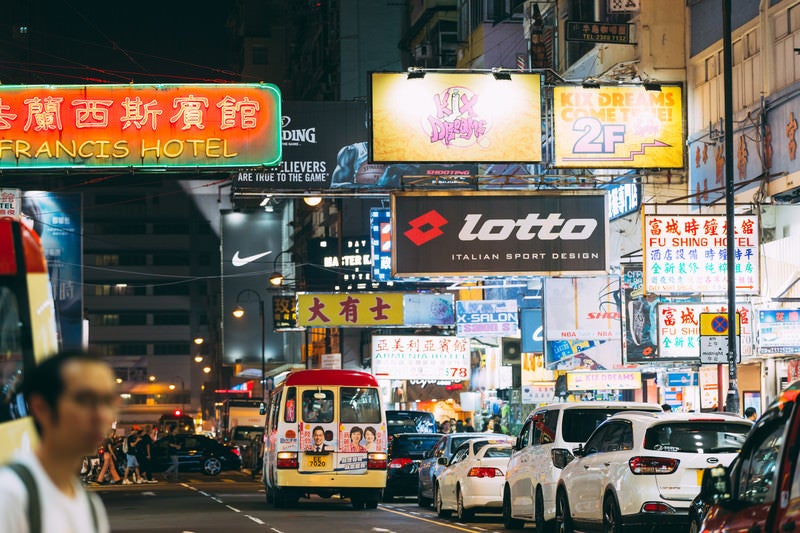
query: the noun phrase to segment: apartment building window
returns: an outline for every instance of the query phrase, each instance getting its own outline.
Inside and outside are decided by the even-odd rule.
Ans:
[[[153,234],[162,235],[186,235],[190,233],[190,227],[189,223],[173,222],[167,223],[153,223]]]
[[[190,352],[190,347],[189,343],[154,343],[153,348],[153,355],[188,355]]]
[[[153,295],[158,296],[190,295],[190,289],[188,284],[182,283],[181,284],[165,285],[160,285],[153,286]]]
[[[190,325],[190,317],[188,312],[160,312],[153,314],[153,324],[158,326],[165,325]]]
[[[153,255],[153,266],[189,266],[189,255],[182,253],[158,253]]]
[[[146,313],[140,312],[126,312],[122,313],[119,313],[119,325],[122,326],[147,325],[147,317]]]

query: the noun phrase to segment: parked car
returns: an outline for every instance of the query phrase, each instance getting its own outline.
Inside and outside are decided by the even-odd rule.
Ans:
[[[699,492],[703,471],[709,465],[729,465],[741,448],[753,422],[737,416],[724,413],[644,413],[631,412],[616,414],[597,428],[584,445],[574,449],[575,459],[562,470],[556,493],[556,522],[559,531],[570,532],[579,529],[602,527],[606,532],[639,531],[649,528],[687,527],[690,502]]]
[[[395,435],[388,445],[388,456],[389,460],[386,484],[383,494],[383,501],[390,502],[397,496],[411,496],[416,494],[418,483],[418,466],[425,453],[433,447],[440,438],[442,434],[430,433],[401,433]]]
[[[437,429],[435,419],[432,413],[424,411],[402,410],[386,410],[386,415],[388,439],[390,442],[394,435],[400,433],[436,433]]]
[[[476,438],[487,438],[496,437],[500,434],[490,433],[461,432],[443,435],[431,450],[426,453],[419,466],[419,476],[417,495],[419,507],[427,507],[433,503],[436,480],[445,467],[443,465],[450,461],[457,449],[468,440]],[[442,458],[445,462],[441,463]]]
[[[180,447],[177,451],[180,472],[199,471],[212,476],[219,474],[222,470],[239,470],[241,466],[241,460],[237,449],[204,436],[191,434],[176,434],[175,438]],[[169,456],[169,448],[166,437],[160,439],[153,444],[151,449],[153,472],[161,472],[167,469],[171,463]]]
[[[573,403],[559,403],[540,407],[531,412],[523,424],[506,471],[504,494],[503,521],[506,529],[521,529],[527,521],[535,521],[537,530],[541,532],[555,520],[555,506],[556,486],[562,470],[573,458],[572,449],[585,442],[597,426],[616,413],[629,411],[662,412],[662,408],[656,404],[633,402],[577,402]]]
[[[263,447],[263,442],[264,426],[234,426],[230,431],[227,443],[232,446],[238,448],[243,467],[255,470],[259,468],[262,461],[261,451]]]
[[[439,517],[448,517],[452,511],[456,511],[458,519],[462,521],[470,520],[477,509],[501,509],[504,480],[504,473],[511,455],[514,437],[498,435],[490,438],[471,439],[458,448],[450,461],[443,457],[438,460],[445,468],[437,478],[435,492],[435,507]]]
[[[797,454],[800,443],[800,415],[797,403],[797,396],[800,391],[800,380],[789,386],[756,422],[746,441],[738,458],[730,467],[716,466],[705,471],[699,498],[694,501],[692,507],[693,514],[690,529],[706,532],[739,531],[775,532],[796,530],[800,521],[800,459]]]

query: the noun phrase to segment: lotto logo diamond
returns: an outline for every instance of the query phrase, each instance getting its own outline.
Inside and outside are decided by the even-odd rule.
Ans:
[[[412,227],[403,234],[416,245],[420,246],[442,235],[441,227],[449,222],[435,210],[432,210],[412,220],[408,223]]]

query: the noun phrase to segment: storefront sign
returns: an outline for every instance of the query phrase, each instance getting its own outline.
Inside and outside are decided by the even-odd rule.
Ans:
[[[434,326],[453,325],[455,321],[454,304],[454,294],[405,294],[403,297],[404,326]]]
[[[800,353],[800,310],[794,309],[777,309],[773,310],[758,310],[758,341],[759,353],[765,354]]]
[[[519,314],[516,300],[458,300],[456,304],[456,317],[457,335],[465,337],[506,336],[518,334]]]
[[[662,215],[648,214],[643,218],[645,285],[647,292],[664,293],[723,293],[727,291],[727,255],[726,220],[724,216],[701,215]],[[737,292],[745,294],[759,294],[758,221],[756,216],[742,215],[735,218],[735,272]]]
[[[544,283],[544,330],[546,340],[621,340],[621,310],[619,304],[619,277],[603,276],[587,278],[545,278]]]
[[[555,385],[522,385],[522,404],[537,404],[550,403],[554,400],[555,394]]]
[[[698,374],[695,372],[671,372],[667,373],[666,386],[669,387],[677,387],[698,386]]]
[[[293,329],[297,328],[296,301],[294,295],[289,296],[272,296],[273,325],[275,330]]]
[[[610,186],[606,186],[609,220],[614,220],[621,217],[638,211],[641,206],[641,185],[637,182],[608,185]]]
[[[320,369],[342,369],[342,353],[330,353],[328,354],[321,354],[320,359]]]
[[[522,308],[520,312],[521,346],[522,353],[542,353],[544,350],[544,333],[542,311],[540,308]]]
[[[567,389],[570,391],[593,390],[608,390],[637,389],[641,388],[641,373],[637,370],[615,370],[611,371],[593,372],[575,371],[567,373]]]
[[[382,282],[392,280],[391,269],[391,210],[388,208],[370,208],[370,231],[372,258],[372,276],[375,281]]]
[[[434,379],[457,380],[470,379],[470,359],[468,339],[456,337],[436,336],[398,336],[375,335],[372,338],[372,354],[371,358],[372,372],[378,379],[397,379],[430,380]]]
[[[726,313],[728,307],[722,303],[704,304],[662,303],[657,305],[659,341],[658,360],[695,360],[700,358],[700,314],[713,312]],[[753,352],[753,334],[752,313],[750,305],[741,305],[736,307],[740,318],[741,333],[740,340],[740,356],[750,356]]]
[[[625,23],[615,23],[584,21],[567,21],[565,39],[569,41],[620,44],[631,44],[630,33],[630,26]]]
[[[681,88],[677,86],[662,86],[660,91],[648,91],[641,87],[602,87],[598,89],[589,89],[576,86],[558,86],[554,89],[554,119],[555,163],[557,167],[572,168],[683,168],[683,141],[684,137]]]
[[[280,128],[280,90],[272,84],[257,84],[111,85],[22,86],[0,86],[0,168],[189,168],[275,165],[281,160]]]
[[[573,273],[605,273],[607,269],[607,218],[604,194],[567,192],[556,194],[525,193],[515,190],[514,194],[493,192],[461,193],[434,192],[416,193],[397,193],[392,195],[392,261],[395,276],[464,275],[484,275],[523,274],[530,275]]]
[[[377,293],[321,294],[308,293],[298,295],[297,321],[299,326],[310,327],[339,327],[343,326],[362,327],[403,326],[403,293]]]
[[[516,73],[505,73],[510,79],[498,80],[490,73],[442,73],[426,72],[423,76],[410,79],[408,73],[385,73],[373,72],[371,76],[371,138],[372,160],[379,163],[404,162],[536,162],[541,160],[541,104],[540,93],[541,79],[538,74]]]
[[[20,215],[21,189],[0,189],[0,217],[10,217],[18,219]]]
[[[305,274],[306,288],[311,291],[358,290],[364,290],[375,288],[371,275],[372,259],[370,239],[367,235],[361,236],[356,235],[339,238],[316,238],[307,240],[307,261],[301,267]]]

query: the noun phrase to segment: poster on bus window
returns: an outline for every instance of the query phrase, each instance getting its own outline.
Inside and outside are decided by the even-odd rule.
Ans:
[[[386,450],[387,444],[385,440],[385,426],[378,424],[340,424],[339,447],[339,452],[357,453],[380,452]]]
[[[304,451],[317,452],[335,451],[339,448],[337,440],[338,434],[335,423],[302,423],[300,433],[300,450]]]

